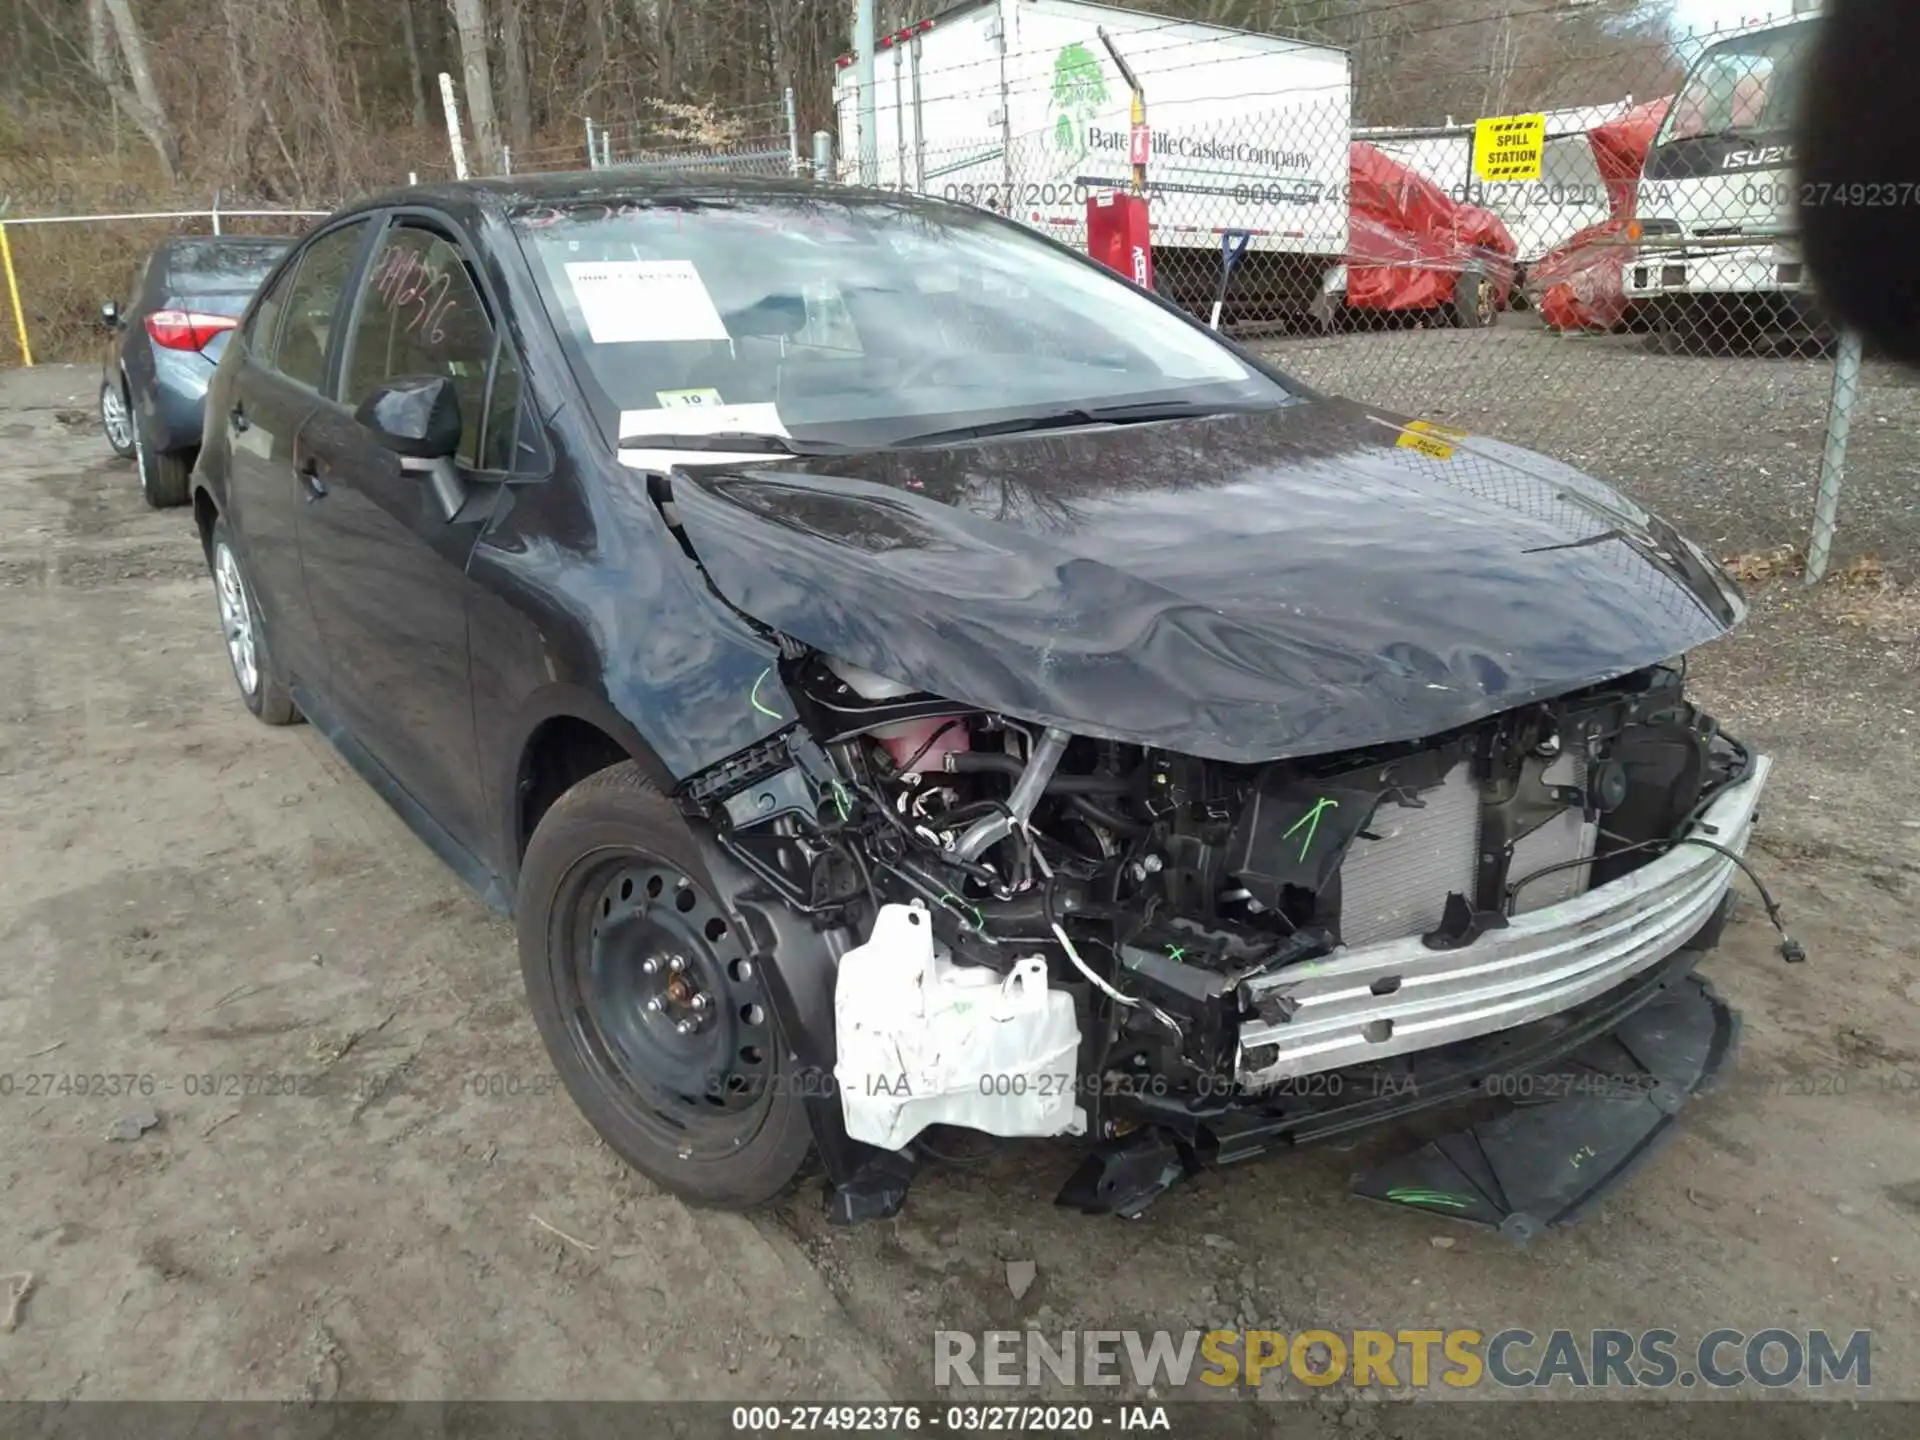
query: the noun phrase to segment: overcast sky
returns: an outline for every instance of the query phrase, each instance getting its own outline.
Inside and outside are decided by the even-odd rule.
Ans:
[[[1672,6],[1676,28],[1711,30],[1715,25],[1734,26],[1746,21],[1761,21],[1774,18],[1788,18],[1792,12],[1791,0],[1675,0]]]

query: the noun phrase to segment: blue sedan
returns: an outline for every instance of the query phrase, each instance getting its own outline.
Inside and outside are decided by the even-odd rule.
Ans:
[[[109,337],[102,373],[99,408],[106,437],[116,454],[135,461],[144,498],[157,509],[186,503],[191,470],[201,442],[203,406],[207,388],[230,333],[251,296],[294,241],[281,237],[204,237],[169,240],[154,250],[137,269],[126,307],[108,301],[100,313]]]

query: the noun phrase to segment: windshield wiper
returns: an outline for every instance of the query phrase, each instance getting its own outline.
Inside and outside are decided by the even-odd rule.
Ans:
[[[825,441],[803,440],[777,434],[753,432],[719,432],[711,434],[669,433],[622,436],[617,444],[620,450],[648,449],[762,453],[807,456],[847,453],[851,447]]]
[[[1782,126],[1753,124],[1749,125],[1731,125],[1709,132],[1700,132],[1675,138],[1671,143],[1730,141],[1750,141],[1781,132]]]
[[[891,442],[896,447],[930,446],[998,436],[1102,425],[1121,425],[1244,413],[1275,408],[1271,403],[1212,403],[1189,401],[1158,401],[1102,406],[1082,406],[908,436]]]

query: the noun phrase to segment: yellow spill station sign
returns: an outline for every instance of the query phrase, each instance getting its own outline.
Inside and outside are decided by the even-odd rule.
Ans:
[[[1480,119],[1476,125],[1473,160],[1475,174],[1485,182],[1532,182],[1541,179],[1545,136],[1545,116],[1538,113]]]

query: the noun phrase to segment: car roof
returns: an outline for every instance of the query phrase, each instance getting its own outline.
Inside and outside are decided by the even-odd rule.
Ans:
[[[359,201],[341,215],[404,205],[425,205],[461,216],[503,218],[526,209],[566,203],[606,203],[652,199],[830,198],[843,202],[868,202],[952,209],[951,203],[887,190],[821,183],[805,178],[730,175],[709,170],[679,170],[650,167],[615,167],[605,169],[468,180],[402,188]]]
[[[157,248],[161,253],[172,254],[187,249],[214,245],[239,247],[252,246],[285,249],[296,243],[299,236],[279,235],[268,236],[247,234],[243,235],[198,236],[173,237],[161,243]]]

